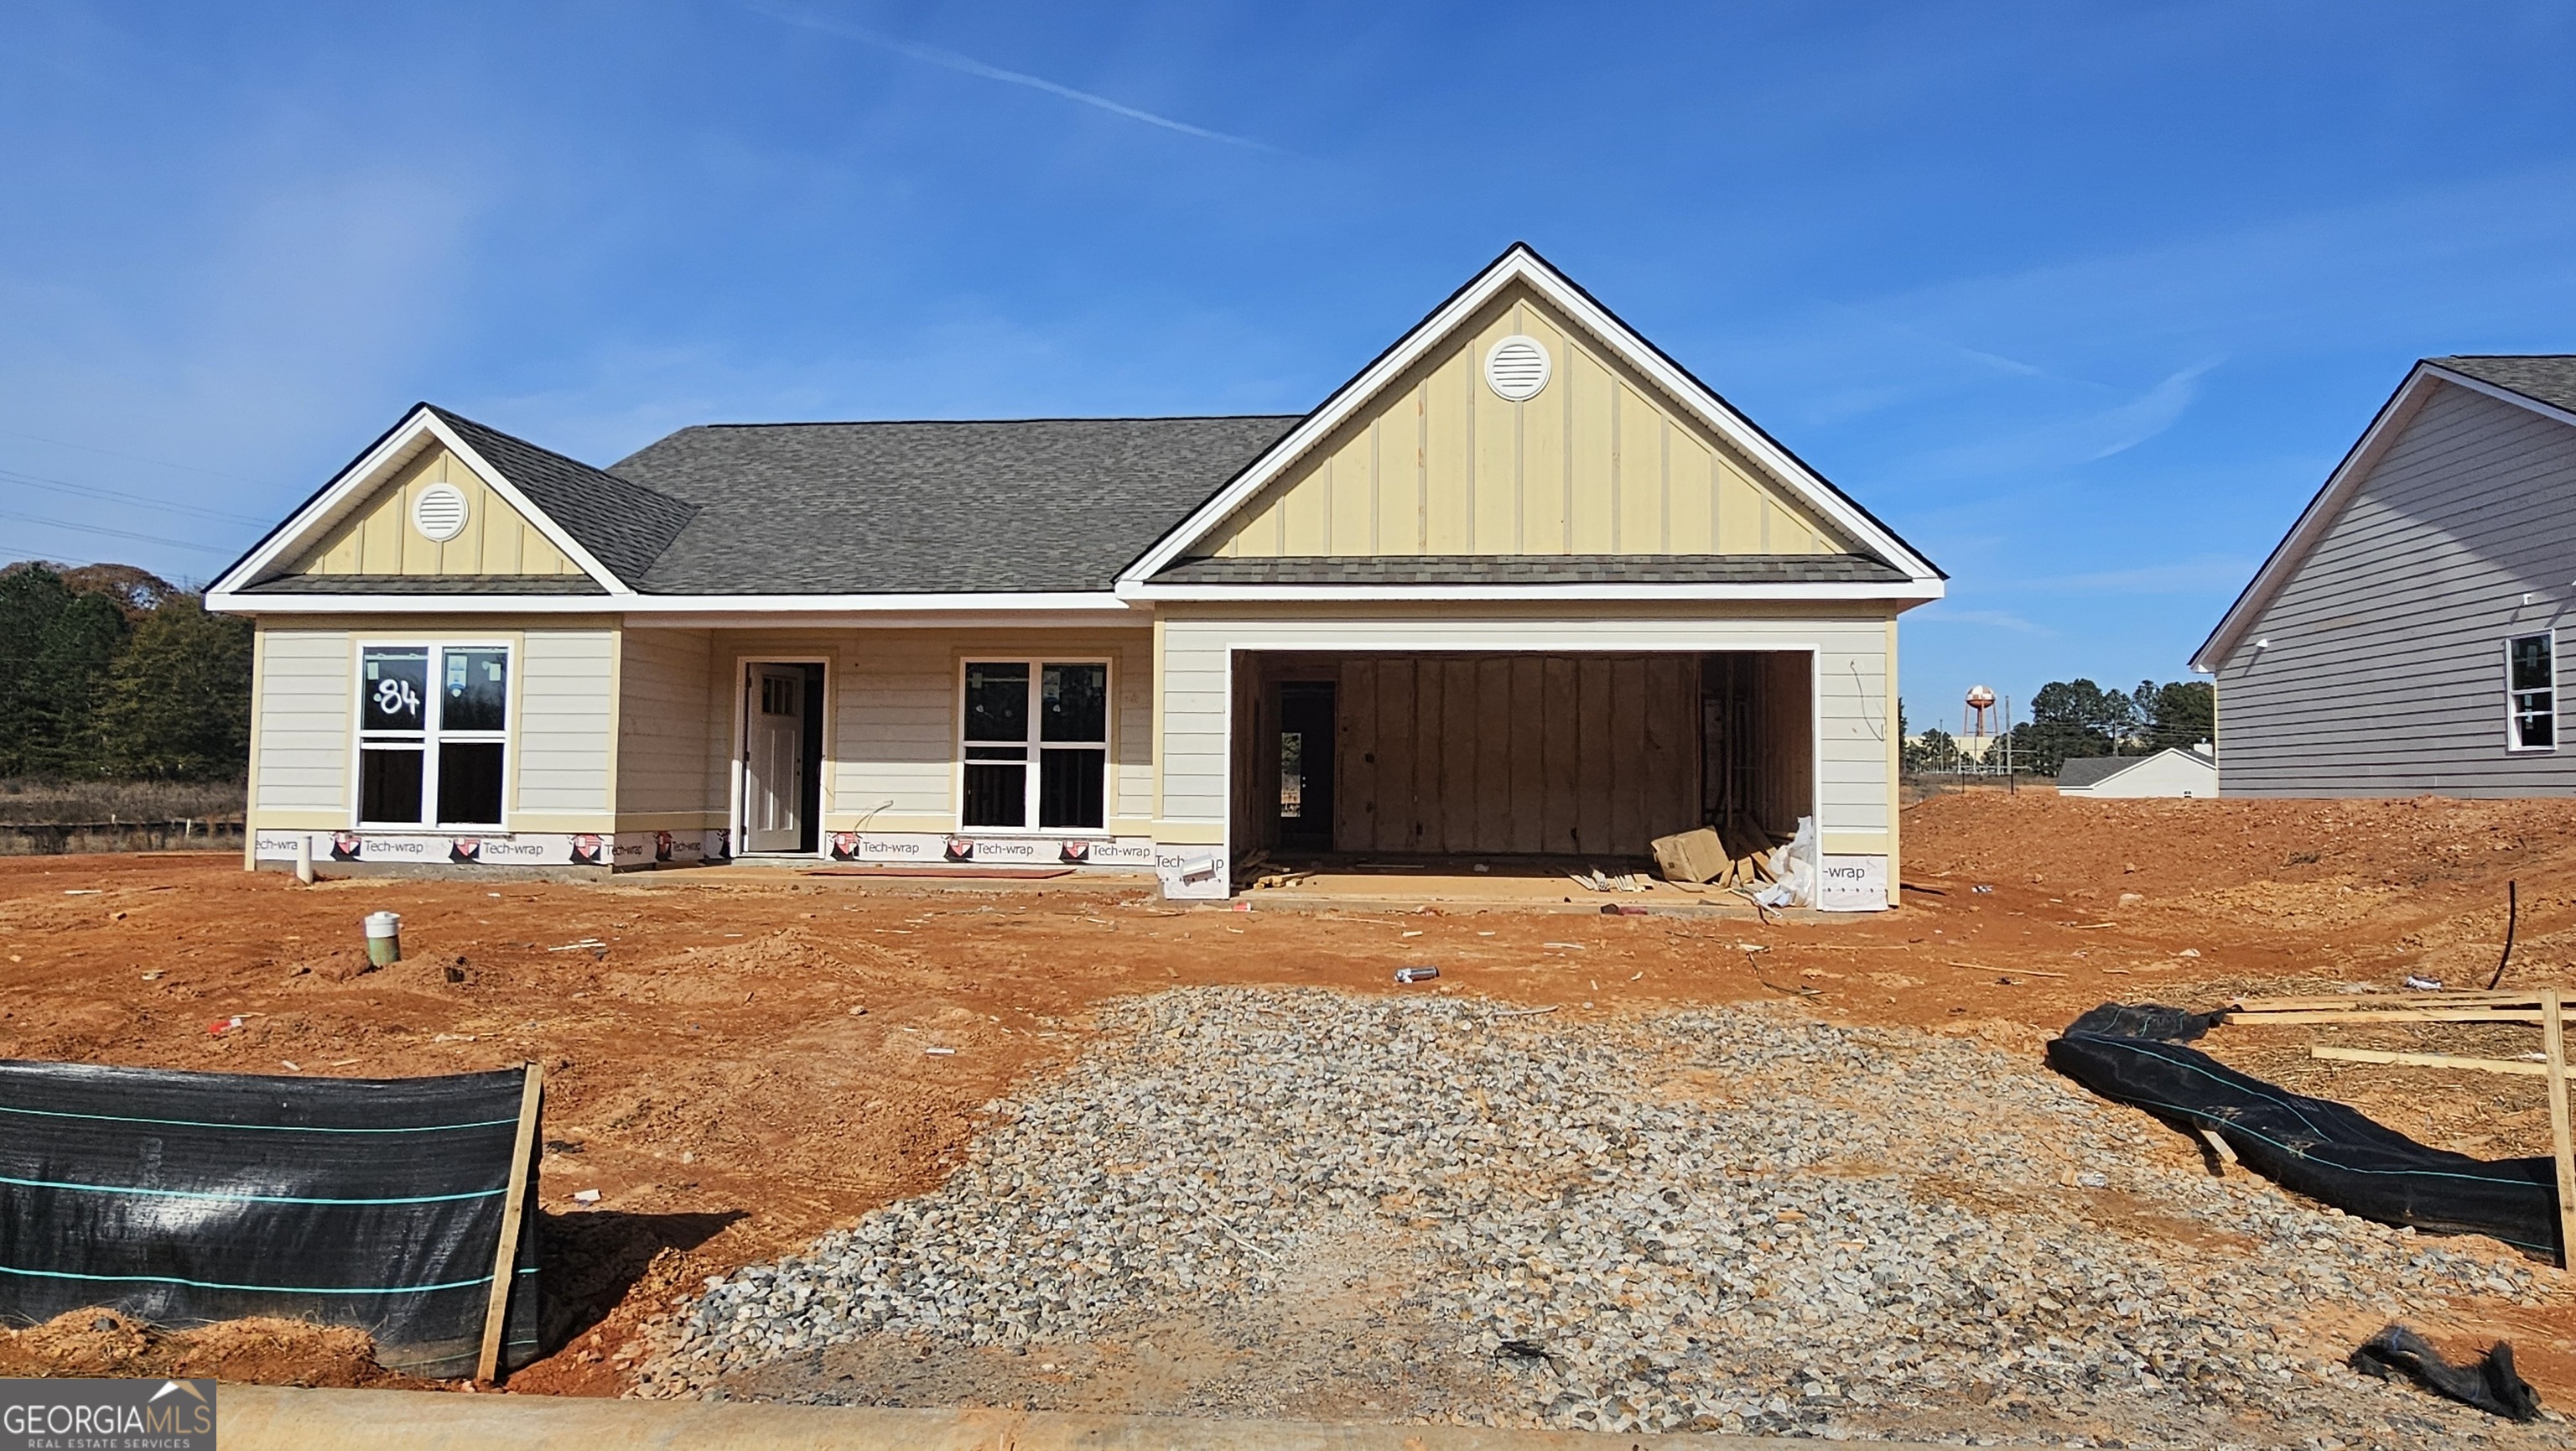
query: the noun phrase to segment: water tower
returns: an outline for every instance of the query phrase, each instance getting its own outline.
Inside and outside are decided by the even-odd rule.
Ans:
[[[1997,697],[1991,689],[1981,684],[1970,687],[1966,695],[1967,719],[1963,721],[1963,733],[1981,742],[1990,732],[1989,713],[1996,704]]]

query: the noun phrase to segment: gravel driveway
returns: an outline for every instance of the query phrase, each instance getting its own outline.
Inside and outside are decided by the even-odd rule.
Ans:
[[[2339,1357],[2372,1329],[2469,1297],[2564,1305],[2557,1278],[2485,1245],[2425,1239],[2304,1205],[2241,1173],[2213,1181],[2151,1120],[2092,1100],[2019,1053],[1907,1030],[1847,1029],[1763,1005],[1617,1020],[1540,1015],[1442,993],[1394,999],[1294,990],[1184,989],[1107,1011],[1078,1068],[1005,1104],[971,1159],[936,1193],[891,1205],[790,1259],[726,1276],[664,1326],[640,1393],[1551,1426],[2029,1440],[2095,1445],[2554,1444],[2557,1439],[2349,1372]]]

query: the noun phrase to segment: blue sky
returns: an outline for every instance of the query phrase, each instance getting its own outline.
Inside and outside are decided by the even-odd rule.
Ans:
[[[1907,616],[1903,681],[1913,723],[1951,722],[1974,681],[2022,698],[2048,678],[2177,679],[2199,638],[2418,355],[2576,349],[2576,7],[2552,4],[1792,4],[1683,7],[727,4],[104,7],[31,2],[0,17],[0,558],[118,559],[201,580],[421,397],[601,463],[682,424],[718,420],[1302,411],[1513,239],[1524,237],[1951,571],[1950,600]]]

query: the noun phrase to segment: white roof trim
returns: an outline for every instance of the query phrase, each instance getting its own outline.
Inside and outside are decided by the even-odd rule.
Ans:
[[[434,614],[623,615],[656,623],[678,623],[673,617],[718,616],[769,619],[785,614],[864,618],[901,615],[929,617],[972,616],[981,624],[994,614],[1150,615],[1150,608],[1105,592],[817,595],[657,595],[629,592],[616,595],[389,594],[362,592],[339,594],[274,594],[215,589],[207,597],[208,609],[249,614]]]
[[[1682,371],[1525,245],[1518,243],[1276,443],[1126,570],[1119,584],[1142,581],[1165,569],[1382,392],[1510,284],[1525,284],[1796,494],[1845,535],[1919,580],[1939,582],[1939,571],[1698,382]],[[1240,589],[1228,589],[1223,597],[1245,597]]]
[[[2430,361],[2419,361],[2315,496],[2195,654],[2189,667],[2196,673],[2215,674],[2236,651],[2252,628],[2340,515],[2354,493],[2439,385],[2455,385],[2576,427],[2576,414],[2508,389],[2443,368]]]
[[[1531,601],[1878,600],[1924,603],[1942,598],[1945,586],[1938,579],[1897,583],[1643,583],[1581,582],[1497,585],[1485,584],[1339,585],[1331,584],[1121,584],[1118,593],[1123,599],[1187,601],[1399,601],[1430,600]]]
[[[228,571],[208,591],[209,608],[244,608],[254,598],[237,592],[270,572],[343,518],[352,507],[418,454],[424,439],[435,439],[613,597],[633,596],[634,592],[470,446],[426,405],[421,405]],[[381,602],[384,596],[360,596]]]

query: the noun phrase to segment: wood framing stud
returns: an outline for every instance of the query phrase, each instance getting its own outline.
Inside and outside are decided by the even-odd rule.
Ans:
[[[525,1065],[523,1090],[484,1326],[476,1379],[488,1383],[497,1382],[509,1302],[515,1282],[516,1260],[529,1177],[534,1156],[543,1088],[543,1066],[532,1062]]]
[[[2546,1062],[2548,1104],[2555,1165],[2556,1193],[2561,1234],[2562,1268],[2576,1268],[2576,1147],[2571,1147],[2571,1126],[2563,1027],[2564,1005],[2563,994],[2554,988],[2542,994],[2543,1051]]]

